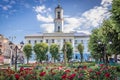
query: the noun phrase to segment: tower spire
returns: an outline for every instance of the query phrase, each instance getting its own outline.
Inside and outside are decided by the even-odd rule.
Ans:
[[[58,0],[58,5],[60,5],[60,0]]]

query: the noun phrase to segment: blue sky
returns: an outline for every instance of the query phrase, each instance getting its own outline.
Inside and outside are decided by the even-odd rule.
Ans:
[[[2,34],[6,37],[9,38],[9,36],[16,36],[16,39],[14,39],[15,44],[16,43],[23,41],[24,41],[24,36],[27,35],[34,34],[42,32],[53,32],[54,26],[53,19],[54,21],[54,10],[55,8],[58,4],[58,0],[0,0],[0,34]],[[113,0],[60,0],[60,4],[64,10],[64,23],[65,21],[64,28],[64,32],[76,31],[79,32],[84,32],[88,34],[89,34],[92,29],[98,27],[102,22],[102,21],[110,16],[110,12],[109,11],[112,1]]]

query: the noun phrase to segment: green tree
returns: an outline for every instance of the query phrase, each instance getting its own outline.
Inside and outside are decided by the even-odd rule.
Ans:
[[[120,38],[120,7],[119,9],[120,5],[120,0],[113,0],[112,5],[112,9],[111,10],[112,16],[111,16],[115,24],[114,28],[115,28],[118,33],[119,40]]]
[[[120,54],[120,49],[119,51],[120,47],[119,44],[120,44],[119,40],[120,42],[120,7],[119,9],[120,5],[120,0],[113,0],[112,5],[112,9],[111,10],[112,16],[111,17],[113,21],[114,25],[114,27],[113,25],[114,29],[118,32],[117,33],[115,33],[119,35],[114,35],[114,39],[113,37],[114,41],[113,39],[114,46],[113,44],[115,56],[115,60],[117,60],[117,55]],[[118,37],[118,38],[117,39],[117,37]],[[114,44],[114,42],[115,42],[115,43]]]
[[[54,58],[54,63],[56,59],[58,59],[59,47],[57,44],[52,44],[50,47],[50,52],[53,58]]]
[[[33,48],[34,51],[36,55],[36,59],[41,62],[43,62],[41,61],[46,59],[46,54],[48,51],[48,44],[46,43],[39,43],[35,44],[35,46]]]
[[[118,32],[116,30],[115,28],[114,30],[115,24],[112,20],[108,19],[110,20],[105,20],[103,23],[102,27],[101,28],[101,32],[103,39],[104,44],[106,44],[106,51],[105,51],[107,55],[106,54],[106,59],[108,62],[108,56],[112,56],[110,55],[115,54],[115,60],[117,60],[117,55],[120,54],[120,50],[118,49],[120,49],[120,45],[118,44],[120,44],[120,40],[118,38]],[[113,44],[109,44],[110,40],[112,43]]]
[[[65,42],[63,46],[62,50],[64,54],[64,58],[65,56],[66,55],[68,61],[72,58],[73,52],[73,48],[71,43],[69,42]],[[66,53],[67,54],[65,54],[65,53]]]
[[[29,62],[29,58],[31,57],[32,53],[32,45],[30,44],[26,44],[23,48],[23,50],[27,59],[27,65]]]
[[[91,33],[88,45],[91,55],[96,61],[96,62],[100,59],[101,62],[101,59],[103,56],[101,52],[101,47],[102,46],[98,45],[98,41],[100,38],[101,37],[97,35],[99,35],[99,28],[94,29],[92,31],[92,35]]]
[[[83,53],[84,47],[82,43],[79,43],[77,47],[78,50],[80,54],[81,58],[81,63],[83,60]]]

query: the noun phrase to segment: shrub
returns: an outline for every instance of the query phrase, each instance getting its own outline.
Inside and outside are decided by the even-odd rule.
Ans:
[[[0,80],[117,80],[116,77],[117,77],[116,74],[117,74],[116,71],[116,67],[109,66],[103,65],[105,64],[100,64],[99,67],[98,67],[94,69],[89,68],[88,65],[92,65],[90,64],[83,63],[85,64],[80,66],[81,67],[74,68],[62,66],[55,65],[51,67],[47,66],[47,65],[40,69],[40,70],[28,68],[21,67],[19,71],[16,73],[12,70],[9,68],[5,70],[0,70],[1,71],[0,74]],[[75,65],[77,65],[76,63]]]

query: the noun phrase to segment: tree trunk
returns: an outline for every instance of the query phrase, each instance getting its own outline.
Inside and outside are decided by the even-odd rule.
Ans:
[[[102,57],[100,57],[100,62],[102,62]]]
[[[117,54],[115,54],[114,59],[116,63],[117,61]]]
[[[29,58],[27,58],[27,65],[29,62]]]
[[[81,54],[81,64],[83,61],[83,54]]]
[[[103,63],[105,63],[105,52],[103,55]]]
[[[107,54],[106,57],[106,63],[109,63],[108,56]]]
[[[53,58],[54,60],[54,64],[55,62],[55,58]]]

